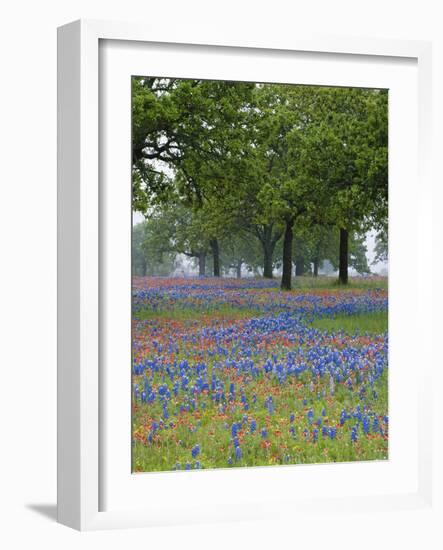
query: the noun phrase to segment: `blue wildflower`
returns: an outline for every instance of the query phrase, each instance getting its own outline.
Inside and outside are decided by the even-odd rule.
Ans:
[[[193,458],[196,458],[200,452],[200,447],[197,443],[192,449],[191,453]]]
[[[351,431],[351,440],[352,442],[356,442],[358,438],[357,433],[357,428],[354,426]]]
[[[308,423],[311,424],[313,420],[314,414],[312,409],[309,409],[307,415]]]
[[[370,430],[370,422],[369,417],[365,415],[363,418],[362,423],[363,430],[366,435],[369,434]]]

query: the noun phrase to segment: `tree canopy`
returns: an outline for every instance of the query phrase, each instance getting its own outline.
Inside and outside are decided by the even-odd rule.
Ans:
[[[133,209],[142,213],[149,224],[149,246],[173,257],[181,253],[198,262],[200,275],[206,275],[209,262],[214,276],[232,273],[241,276],[242,270],[272,278],[277,268],[282,272],[281,288],[290,290],[294,267],[297,276],[310,271],[315,277],[324,259],[339,269],[339,281],[346,285],[350,265],[363,274],[369,272],[365,253],[364,234],[374,228],[381,236],[386,234],[388,208],[388,91],[368,89],[137,77],[132,80],[133,171]]]

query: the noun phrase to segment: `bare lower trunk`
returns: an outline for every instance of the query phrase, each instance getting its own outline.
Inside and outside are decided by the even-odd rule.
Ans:
[[[318,276],[319,264],[319,260],[318,258],[314,258],[313,265],[313,276],[316,277]]]
[[[339,256],[339,284],[348,284],[348,230],[340,228],[340,233]]]
[[[236,267],[236,273],[237,279],[240,279],[241,277],[241,271],[242,263],[244,263],[240,260],[238,260]]]
[[[263,248],[264,256],[263,273],[263,277],[272,279],[273,277],[273,271],[272,267],[273,261],[273,251],[268,247],[264,245]]]
[[[295,275],[298,276],[303,276],[304,274],[304,257],[300,255],[296,257],[296,264]]]
[[[282,233],[281,230],[273,230],[273,225],[265,225],[259,230],[257,230],[257,235],[261,243],[263,251],[263,278],[273,278],[273,256],[276,244],[281,237]]]
[[[294,220],[291,218],[286,221],[284,237],[283,248],[283,267],[281,285],[281,290],[291,290],[292,270],[292,255],[293,233],[293,228]]]
[[[213,259],[213,273],[214,277],[220,277],[220,259],[219,244],[217,239],[211,239],[209,243],[211,248]]]
[[[200,253],[198,257],[199,267],[199,276],[205,276],[206,272],[206,253],[202,252],[204,253]]]

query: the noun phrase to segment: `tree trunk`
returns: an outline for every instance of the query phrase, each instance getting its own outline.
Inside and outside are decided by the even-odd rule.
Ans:
[[[242,260],[238,260],[236,267],[236,273],[237,279],[239,279],[241,278],[241,274]]]
[[[205,276],[206,272],[206,254],[205,252],[201,252],[198,257],[199,267],[199,276]]]
[[[303,276],[304,274],[304,257],[300,255],[296,257],[296,262],[295,260],[296,265],[295,274],[297,276]]]
[[[273,277],[273,271],[272,267],[273,261],[273,251],[270,245],[268,247],[265,242],[263,245],[264,260],[263,269],[263,277],[272,279]]]
[[[283,267],[281,285],[281,290],[291,290],[292,266],[292,255],[293,233],[293,228],[294,220],[291,218],[286,221],[284,237],[283,248]]]
[[[262,232],[258,236],[263,248],[263,277],[273,279],[273,256],[276,244],[281,236],[281,232],[276,232],[273,236],[273,225],[265,225]]]
[[[141,262],[142,263],[141,268],[141,274],[144,278],[146,276],[147,270],[147,264],[146,259],[143,255]]]
[[[339,256],[339,284],[348,284],[348,230],[346,229],[340,228],[340,233]]]
[[[210,245],[213,257],[213,273],[214,277],[220,277],[220,259],[219,244],[217,239],[215,238],[216,239],[211,239],[209,243]]]
[[[316,277],[318,276],[319,262],[319,260],[317,256],[313,261],[313,276]]]

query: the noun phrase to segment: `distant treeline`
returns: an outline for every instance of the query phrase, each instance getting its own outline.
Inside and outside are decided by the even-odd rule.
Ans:
[[[158,215],[134,226],[132,236],[132,274],[138,276],[164,276],[197,273],[201,276],[212,276],[214,268],[214,257],[209,247],[198,252],[186,247],[186,235],[189,229],[183,222],[183,218],[174,218],[171,211],[171,220],[160,219]],[[298,276],[310,275],[316,277],[320,273],[329,274],[338,269],[339,237],[337,228],[332,228],[320,235],[301,235],[295,234],[293,242],[293,266],[292,273]],[[248,276],[262,277],[264,272],[262,248],[259,239],[251,235],[239,233],[228,240],[222,240],[219,244],[220,249],[219,258],[221,276],[237,277]],[[351,232],[349,239],[349,266],[361,275],[370,274],[370,267],[367,260],[364,236]],[[281,273],[282,263],[282,239],[275,246],[270,273]]]

